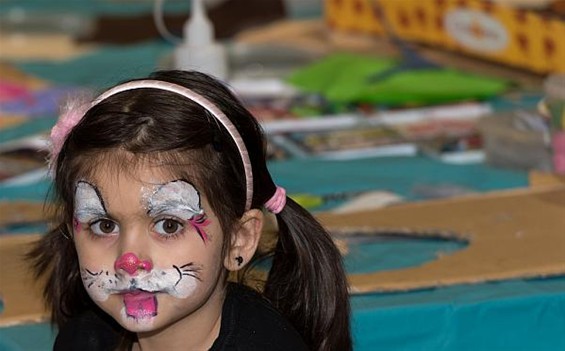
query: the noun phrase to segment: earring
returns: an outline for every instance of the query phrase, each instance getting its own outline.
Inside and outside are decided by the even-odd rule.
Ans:
[[[242,262],[243,264],[243,260],[242,256],[238,256],[234,259],[237,261],[238,266],[241,266]]]

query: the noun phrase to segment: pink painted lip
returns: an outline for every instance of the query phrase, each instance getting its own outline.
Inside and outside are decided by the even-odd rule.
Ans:
[[[125,297],[123,298],[137,299],[141,299],[156,295],[155,294],[155,292],[150,292],[142,290],[131,290],[120,293]]]
[[[156,293],[152,292],[148,292],[140,290],[136,290],[132,291],[129,291],[122,294],[126,312],[127,315],[136,319],[140,319],[152,317],[157,315],[157,302]]]

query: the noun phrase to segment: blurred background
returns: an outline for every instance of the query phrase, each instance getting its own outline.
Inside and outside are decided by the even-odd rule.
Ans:
[[[76,94],[95,94],[116,83],[162,69],[198,69],[224,80],[258,119],[267,134],[269,166],[276,182],[287,189],[290,196],[317,215],[356,213],[363,210],[378,211],[395,206],[424,205],[484,196],[496,199],[509,191],[530,191],[538,186],[563,187],[565,182],[565,0],[201,0],[0,0],[0,263],[0,350],[50,350],[55,331],[48,326],[37,288],[21,283],[29,279],[20,256],[25,245],[46,230],[48,222],[42,206],[52,184],[46,175],[47,135],[57,119],[60,106]],[[423,285],[409,285],[399,291],[377,286],[370,294],[352,295],[355,350],[565,350],[563,312],[565,308],[565,261],[557,259],[532,268],[528,276],[506,270],[494,281],[478,273],[473,284],[442,283],[442,276]],[[467,248],[471,241],[441,233],[410,232],[411,225],[420,225],[408,215],[396,225],[405,231],[343,239],[346,268],[353,274],[417,267]],[[533,219],[523,223],[517,214],[511,219],[528,230],[547,220],[545,205],[540,205]],[[469,204],[469,213],[459,218],[462,223],[486,223]],[[562,247],[565,260],[565,247],[562,236],[552,244]],[[449,202],[439,210],[449,218]],[[565,215],[565,199],[556,200]],[[502,210],[497,219],[509,215]]]

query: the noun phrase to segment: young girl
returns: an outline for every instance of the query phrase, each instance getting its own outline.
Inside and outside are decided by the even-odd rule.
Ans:
[[[116,86],[92,101],[69,107],[52,131],[51,166],[59,209],[58,225],[41,240],[30,254],[34,261],[36,274],[48,278],[44,293],[59,331],[55,344],[55,350],[351,350],[347,285],[340,255],[329,235],[309,213],[285,195],[285,191],[273,182],[265,163],[265,142],[258,123],[226,87],[211,77],[196,72],[166,71]],[[277,215],[278,235],[267,280],[256,292],[242,283],[228,283],[228,274],[248,268],[260,258],[257,249],[265,219],[263,208]]]

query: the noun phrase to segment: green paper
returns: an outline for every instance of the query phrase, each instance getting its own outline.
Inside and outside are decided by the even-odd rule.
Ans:
[[[348,54],[335,54],[327,57],[318,62],[295,71],[288,79],[289,83],[307,93],[319,93],[331,102],[336,103],[361,103],[378,104],[391,106],[408,105],[422,105],[471,100],[483,100],[497,95],[506,90],[510,83],[504,80],[476,75],[445,68],[421,70],[409,70],[397,73],[377,82],[370,82],[369,77],[394,67],[397,63],[393,60]]]

